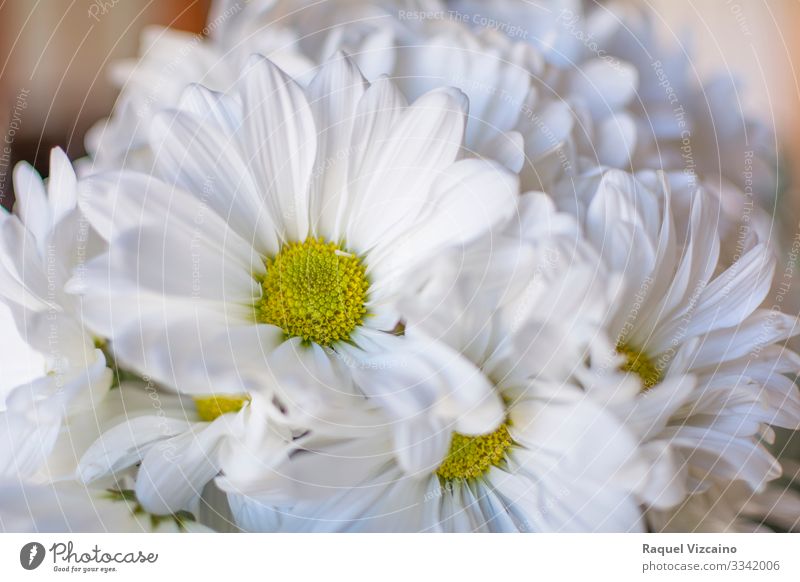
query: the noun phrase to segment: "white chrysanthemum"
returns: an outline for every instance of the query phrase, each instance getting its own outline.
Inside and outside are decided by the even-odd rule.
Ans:
[[[137,467],[135,484],[130,491],[144,511],[156,515],[169,515],[188,510],[195,514],[200,513],[207,502],[203,497],[204,489],[218,474],[228,472],[229,467],[248,466],[252,474],[269,472],[273,464],[279,464],[291,450],[292,435],[270,401],[255,393],[245,403],[220,396],[206,401],[199,409],[190,401],[151,387],[147,392],[132,382],[121,387],[126,399],[133,402],[134,413],[103,424],[107,428],[85,451],[80,460],[78,475],[81,482],[94,488],[103,483],[114,482]],[[155,402],[150,409],[135,406],[145,398],[144,393]],[[264,464],[252,463],[255,457],[267,458]]]
[[[111,453],[105,449],[95,453],[103,444],[99,437],[112,432],[121,423],[135,423],[156,412],[158,422],[149,423],[149,438],[153,441],[168,433],[172,425],[166,414],[177,409],[194,414],[194,404],[183,402],[177,397],[157,392],[154,386],[124,382],[90,408],[70,414],[52,441],[35,444],[21,443],[19,450],[48,447],[47,453],[28,458],[28,464],[36,470],[30,478],[24,471],[24,467],[15,467],[14,472],[0,476],[0,529],[11,532],[35,531],[42,532],[139,532],[208,531],[207,527],[199,523],[199,515],[209,522],[210,512],[204,510],[203,501],[195,497],[180,510],[156,513],[149,512],[137,498],[138,485],[136,469],[131,465],[118,464],[115,472],[90,481],[83,478],[85,473],[92,470],[83,459],[93,454],[107,456]],[[44,428],[54,421],[46,416],[50,410],[40,404],[36,412],[35,422]]]
[[[119,391],[108,392],[113,380],[103,352],[95,347],[93,337],[83,326],[79,299],[63,291],[68,278],[80,273],[84,262],[102,250],[99,241],[77,208],[77,182],[70,162],[61,150],[53,149],[50,160],[50,177],[45,183],[27,163],[15,167],[14,182],[17,198],[14,215],[1,215],[0,294],[8,306],[22,338],[41,355],[41,370],[30,370],[31,380],[10,390],[0,406],[0,433],[4,444],[0,451],[0,527],[5,531],[134,531],[170,529],[166,521],[146,516],[128,503],[115,503],[132,499],[119,497],[118,481],[108,485],[117,492],[117,496],[107,489],[87,488],[75,480],[79,458],[101,432],[126,415],[134,415],[136,408],[130,400],[122,404]],[[144,410],[150,410],[150,399],[145,399]]]
[[[466,102],[461,93],[447,88],[428,93],[409,106],[390,82],[382,78],[369,86],[348,58],[335,58],[312,80],[307,93],[269,61],[255,56],[234,93],[225,96],[195,85],[187,90],[180,109],[160,114],[154,122],[151,140],[162,178],[127,171],[88,179],[81,203],[97,230],[112,243],[109,253],[91,262],[74,289],[87,294],[86,315],[97,331],[111,340],[118,360],[162,384],[196,396],[227,395],[242,404],[251,392],[274,393],[283,407],[315,406],[313,396],[284,390],[281,385],[304,374],[325,385],[329,393],[352,393],[352,379],[358,380],[357,393],[377,401],[396,419],[423,410],[438,422],[449,418],[461,431],[476,434],[494,429],[502,418],[502,405],[477,370],[440,342],[419,335],[413,338],[398,336],[397,299],[406,279],[440,253],[486,234],[515,213],[517,179],[498,165],[475,159],[457,161],[462,143]]]
[[[620,2],[602,6],[575,0],[500,0],[487,3],[475,0],[450,0],[446,5],[475,27],[504,33],[512,40],[534,44],[551,66],[543,74],[539,95],[549,96],[551,88],[555,93],[532,111],[535,124],[519,128],[526,139],[526,153],[530,160],[538,160],[535,143],[548,142],[560,159],[533,163],[537,175],[528,174],[522,184],[526,188],[559,176],[572,174],[597,164],[629,170],[652,168],[680,171],[716,182],[722,177],[743,189],[754,191],[759,201],[771,207],[779,190],[778,156],[773,132],[743,109],[736,79],[722,74],[708,80],[698,79],[691,62],[691,46],[672,49],[658,38],[649,6]]]
[[[740,480],[756,491],[778,475],[781,468],[761,442],[771,440],[771,426],[800,427],[800,398],[795,384],[786,376],[800,370],[800,358],[784,345],[787,339],[798,332],[796,319],[769,307],[760,308],[772,284],[775,259],[770,249],[756,237],[749,237],[737,260],[729,266],[719,266],[719,207],[710,194],[698,189],[690,200],[688,221],[675,221],[675,204],[663,175],[656,194],[627,173],[611,171],[577,180],[573,194],[561,193],[574,209],[576,201],[588,238],[602,256],[605,266],[624,280],[605,323],[608,336],[615,338],[618,353],[624,358],[623,370],[642,381],[641,403],[630,414],[630,425],[642,427],[641,439],[665,446],[663,460],[672,466],[665,469],[687,494],[705,489],[711,482]],[[594,371],[612,383],[619,382],[616,362],[593,362]]]
[[[638,531],[644,528],[637,487],[646,480],[647,464],[639,454],[637,435],[626,428],[607,403],[636,398],[638,382],[623,382],[626,388],[596,385],[587,390],[579,379],[588,371],[583,362],[613,350],[612,342],[602,342],[597,328],[607,307],[607,282],[596,274],[592,252],[584,253],[570,217],[556,214],[543,194],[527,194],[522,201],[522,228],[536,233],[530,247],[511,237],[508,247],[494,243],[481,260],[467,261],[452,278],[446,267],[428,279],[410,303],[407,331],[435,335],[480,367],[501,394],[506,407],[505,422],[488,435],[453,434],[446,424],[435,437],[439,455],[419,459],[412,474],[399,466],[391,451],[391,432],[377,422],[346,435],[312,433],[294,444],[299,450],[275,466],[270,474],[247,479],[246,467],[234,467],[218,481],[229,494],[232,511],[241,529],[260,531]],[[407,446],[413,447],[423,436],[408,422]],[[515,260],[496,260],[505,254],[513,255]],[[448,257],[440,263],[452,265]]]
[[[65,293],[64,286],[75,270],[98,250],[87,223],[78,211],[76,178],[69,160],[61,150],[53,149],[50,160],[50,177],[46,184],[29,164],[21,163],[14,170],[14,182],[17,198],[14,214],[0,213],[0,296],[9,308],[22,339],[42,356],[43,366],[30,381],[9,391],[0,407],[0,427],[5,445],[0,452],[0,476],[24,481],[41,480],[62,471],[66,461],[52,453],[56,440],[69,424],[71,416],[91,408],[105,396],[111,384],[111,374],[102,351],[95,348],[93,337],[83,328],[80,299]]]

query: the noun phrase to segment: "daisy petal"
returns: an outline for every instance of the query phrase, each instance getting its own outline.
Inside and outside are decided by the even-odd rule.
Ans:
[[[343,233],[342,221],[347,195],[347,171],[350,141],[354,123],[356,109],[366,89],[366,81],[352,61],[342,53],[338,53],[325,65],[309,86],[308,91],[311,108],[319,135],[317,157],[313,172],[310,208],[313,229],[331,240],[340,240]]]
[[[254,54],[250,59],[241,80],[244,98],[244,113],[243,128],[246,147],[246,162],[250,165],[258,183],[265,188],[264,199],[272,202],[273,220],[285,227],[285,237],[299,242],[305,239],[309,231],[309,190],[311,176],[316,154],[317,137],[313,115],[302,89],[272,62]]]
[[[348,242],[355,251],[366,252],[380,242],[407,229],[410,222],[416,219],[429,200],[431,186],[444,170],[454,162],[460,150],[465,126],[466,99],[462,93],[448,89],[441,89],[426,94],[405,110],[384,142],[367,144],[373,159],[368,163],[362,163],[359,174],[351,174],[351,215]],[[366,146],[355,141],[360,136],[354,132],[353,148],[362,148]]]
[[[220,216],[225,217],[232,229],[263,254],[275,254],[278,249],[278,234],[273,217],[265,204],[248,168],[238,151],[232,138],[214,125],[214,109],[200,117],[181,111],[164,112],[156,116],[151,125],[151,146],[154,151],[162,175],[167,183],[189,192],[207,204]],[[202,215],[195,220],[203,220]]]
[[[204,486],[219,472],[218,449],[221,444],[222,438],[228,431],[229,418],[221,416],[214,422],[186,432],[168,440],[159,443],[148,451],[142,462],[136,484],[136,495],[143,508],[150,513],[159,514],[170,514],[186,508],[191,500],[200,495]]]

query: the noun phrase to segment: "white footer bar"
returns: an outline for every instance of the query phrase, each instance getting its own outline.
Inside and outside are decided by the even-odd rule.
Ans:
[[[0,534],[0,580],[86,579],[123,581],[174,580],[189,582],[194,575],[204,581],[217,579],[223,582],[254,580],[289,582],[310,580],[383,582],[396,580],[412,582],[432,580],[452,581],[583,580],[718,580],[723,581],[800,580],[800,536],[789,534],[664,534],[658,535],[620,534],[412,535],[390,534],[377,535],[165,534]]]

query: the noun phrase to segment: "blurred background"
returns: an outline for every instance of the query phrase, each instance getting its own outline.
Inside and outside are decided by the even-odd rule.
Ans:
[[[141,29],[156,24],[191,31],[201,31],[212,0],[0,0],[0,123],[5,141],[0,146],[0,153],[4,153],[4,146],[10,145],[11,153],[0,156],[0,201],[8,209],[14,201],[10,176],[14,164],[21,159],[31,162],[41,171],[46,171],[49,149],[61,145],[73,159],[84,155],[83,136],[93,123],[108,115],[117,94],[106,77],[109,62],[136,55]]]

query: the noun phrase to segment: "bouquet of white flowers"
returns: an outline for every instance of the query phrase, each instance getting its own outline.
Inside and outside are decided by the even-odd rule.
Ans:
[[[53,149],[46,181],[24,162],[14,169],[16,208],[0,216],[0,298],[10,312],[8,326],[42,356],[36,379],[7,391],[0,412],[0,527],[7,531],[456,531],[588,532],[793,530],[800,520],[800,497],[778,479],[783,469],[770,447],[776,427],[800,429],[799,357],[786,343],[800,328],[787,300],[797,263],[798,245],[784,262],[767,205],[779,189],[772,133],[735,107],[736,87],[729,82],[698,83],[685,53],[661,45],[648,10],[626,2],[478,0],[217,0],[202,35],[153,28],[145,31],[139,57],[111,68],[120,92],[114,111],[87,136],[88,157],[73,162]]]

